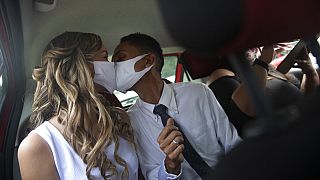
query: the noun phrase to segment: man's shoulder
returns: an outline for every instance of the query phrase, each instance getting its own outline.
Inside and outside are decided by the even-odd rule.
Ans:
[[[138,100],[127,110],[127,113],[129,117],[130,124],[131,124],[134,131],[136,133],[140,132],[141,128],[140,127],[145,123],[149,121],[145,121],[144,122],[145,118],[143,114],[144,114],[141,108],[138,104],[140,99],[136,99]]]
[[[183,91],[193,91],[198,90],[196,91],[203,90],[204,90],[208,87],[205,84],[196,82],[181,82],[177,83],[173,83],[168,85],[173,88],[175,90],[179,90],[183,89]]]
[[[129,108],[128,108],[127,112],[129,116],[130,119],[140,119],[139,116],[141,115],[142,111],[140,106],[142,105],[138,105],[142,102],[140,102],[141,100],[139,97],[134,104]]]
[[[196,87],[201,87],[206,86],[202,83],[198,82],[179,82],[175,83],[167,84],[170,86],[176,88],[192,87],[198,88]]]
[[[140,98],[138,98],[134,104],[132,106],[128,108],[127,113],[130,114],[134,113],[138,111],[139,111],[138,105],[137,104],[139,100],[140,102]]]

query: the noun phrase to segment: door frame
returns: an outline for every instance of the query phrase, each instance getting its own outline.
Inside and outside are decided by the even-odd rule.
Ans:
[[[13,179],[13,174],[14,154],[17,131],[23,106],[24,93],[25,89],[25,73],[23,59],[24,52],[23,49],[23,37],[21,21],[19,0],[1,0],[0,3],[0,38],[1,48],[4,58],[4,60],[7,70],[8,87],[3,104],[0,110],[0,177],[4,179]]]

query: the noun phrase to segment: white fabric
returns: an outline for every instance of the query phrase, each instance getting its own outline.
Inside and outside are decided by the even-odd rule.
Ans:
[[[225,113],[210,89],[203,84],[197,83],[191,83],[182,83],[164,84],[163,91],[159,103],[168,107],[168,113],[178,124],[192,145],[202,158],[206,161],[208,165],[212,166],[216,165],[220,157],[228,151],[241,140],[232,124],[229,121]],[[157,140],[159,134],[163,128],[161,118],[153,113],[155,105],[144,102],[139,98],[137,101],[128,111],[133,128],[135,132],[135,136],[137,140],[138,154],[141,169],[144,175],[147,175],[148,179],[157,179],[158,175],[158,170],[165,156],[159,147]],[[179,178],[192,180],[201,179],[186,161],[182,162],[182,172]]]
[[[116,89],[116,84],[115,71],[114,62],[102,61],[88,61],[90,62],[94,65],[94,69],[95,73],[94,78],[94,82],[95,82],[103,86],[104,87],[111,93]]]
[[[146,74],[152,67],[153,65],[150,66],[138,72],[135,71],[134,66],[135,68],[135,63],[142,59],[143,58],[149,54],[144,54],[134,58],[126,60],[126,61],[115,62],[116,82],[116,90],[121,91],[119,92],[125,93],[135,84],[140,80],[142,76]]]
[[[83,180],[87,179],[86,172],[86,166],[80,157],[73,149],[71,146],[65,139],[58,129],[56,129],[50,122],[46,121],[30,133],[35,133],[41,136],[48,144],[51,150],[53,155],[56,168],[59,176],[61,180]],[[125,140],[123,138],[119,138],[119,142],[120,144],[118,153],[127,163],[129,171],[129,180],[138,180],[138,161],[134,147]],[[108,158],[112,161],[120,175],[111,177],[112,180],[117,180],[121,179],[121,173],[124,168],[115,162],[114,157],[114,142],[105,150]],[[98,180],[103,179],[98,168],[94,168],[91,172],[94,178]]]

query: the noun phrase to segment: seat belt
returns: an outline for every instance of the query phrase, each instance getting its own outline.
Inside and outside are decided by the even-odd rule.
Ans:
[[[191,79],[191,78],[189,73],[186,67],[185,61],[184,63],[182,56],[181,58],[181,55],[178,59],[178,61],[182,66],[187,78],[190,83]]]

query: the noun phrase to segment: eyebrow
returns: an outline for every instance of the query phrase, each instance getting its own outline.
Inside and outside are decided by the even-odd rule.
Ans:
[[[114,55],[113,53],[112,58],[113,56],[117,56],[118,54],[126,52],[127,51],[121,50],[117,51]]]

